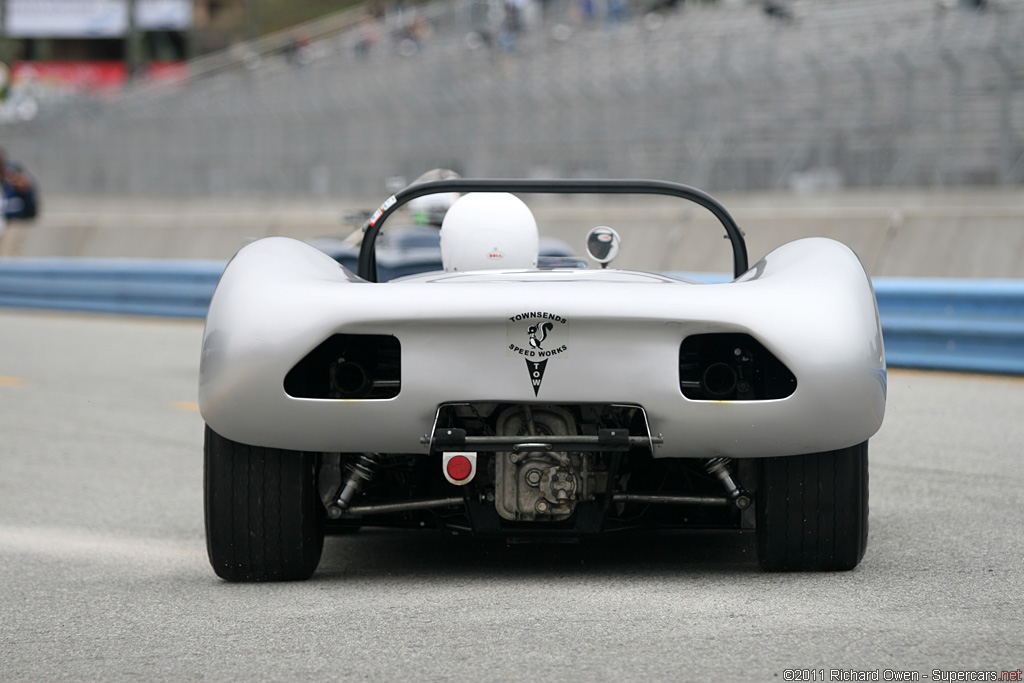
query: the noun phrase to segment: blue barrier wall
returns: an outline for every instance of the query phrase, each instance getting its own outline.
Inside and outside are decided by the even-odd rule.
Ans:
[[[890,366],[1024,375],[1024,280],[988,280],[877,278],[874,282],[883,329],[887,360]],[[0,306],[198,318],[203,318],[225,262],[116,259],[0,259]],[[705,281],[727,281],[729,277],[716,274],[687,274]]]
[[[882,323],[887,363],[895,367],[939,368],[992,373],[1024,374],[1024,280],[960,280],[885,278],[874,281]]]
[[[0,306],[178,317],[204,317],[225,262],[200,260],[184,261],[137,259],[0,259]]]

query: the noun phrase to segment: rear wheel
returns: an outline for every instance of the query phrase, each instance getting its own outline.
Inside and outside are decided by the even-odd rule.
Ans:
[[[317,454],[249,446],[226,439],[207,427],[205,441],[205,465],[204,488],[207,545],[210,562],[218,576],[229,581],[279,581],[308,579],[317,567],[322,549],[324,534],[324,510],[317,492],[316,481]]]
[[[756,531],[759,563],[763,569],[770,571],[832,571],[853,569],[861,561],[866,548],[868,532],[868,450],[866,441],[858,445],[830,452],[762,459],[756,500]]]

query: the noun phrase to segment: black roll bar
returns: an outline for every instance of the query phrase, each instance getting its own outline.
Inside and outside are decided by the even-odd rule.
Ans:
[[[552,194],[638,194],[674,196],[696,203],[711,212],[722,224],[733,248],[734,278],[748,270],[748,256],[742,231],[722,204],[710,195],[693,187],[666,181],[642,180],[536,180],[514,179],[453,179],[422,183],[410,186],[389,197],[372,216],[366,225],[358,262],[358,276],[370,282],[377,282],[375,243],[382,225],[393,212],[412,199],[430,194],[450,192],[496,192]]]

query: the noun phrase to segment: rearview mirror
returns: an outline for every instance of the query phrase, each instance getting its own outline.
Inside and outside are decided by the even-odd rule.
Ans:
[[[601,264],[604,269],[618,255],[621,239],[615,230],[606,226],[597,226],[590,231],[586,239],[586,246],[587,252],[591,259]]]

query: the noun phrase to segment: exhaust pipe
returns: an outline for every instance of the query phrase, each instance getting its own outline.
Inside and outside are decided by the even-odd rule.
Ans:
[[[362,365],[354,362],[347,361],[342,358],[332,365],[330,373],[332,389],[341,398],[358,398],[366,396],[373,387],[373,379]]]
[[[711,365],[704,371],[701,382],[704,390],[708,397],[715,399],[722,399],[732,395],[736,388],[738,379],[736,371],[732,366],[725,363],[719,362]]]

